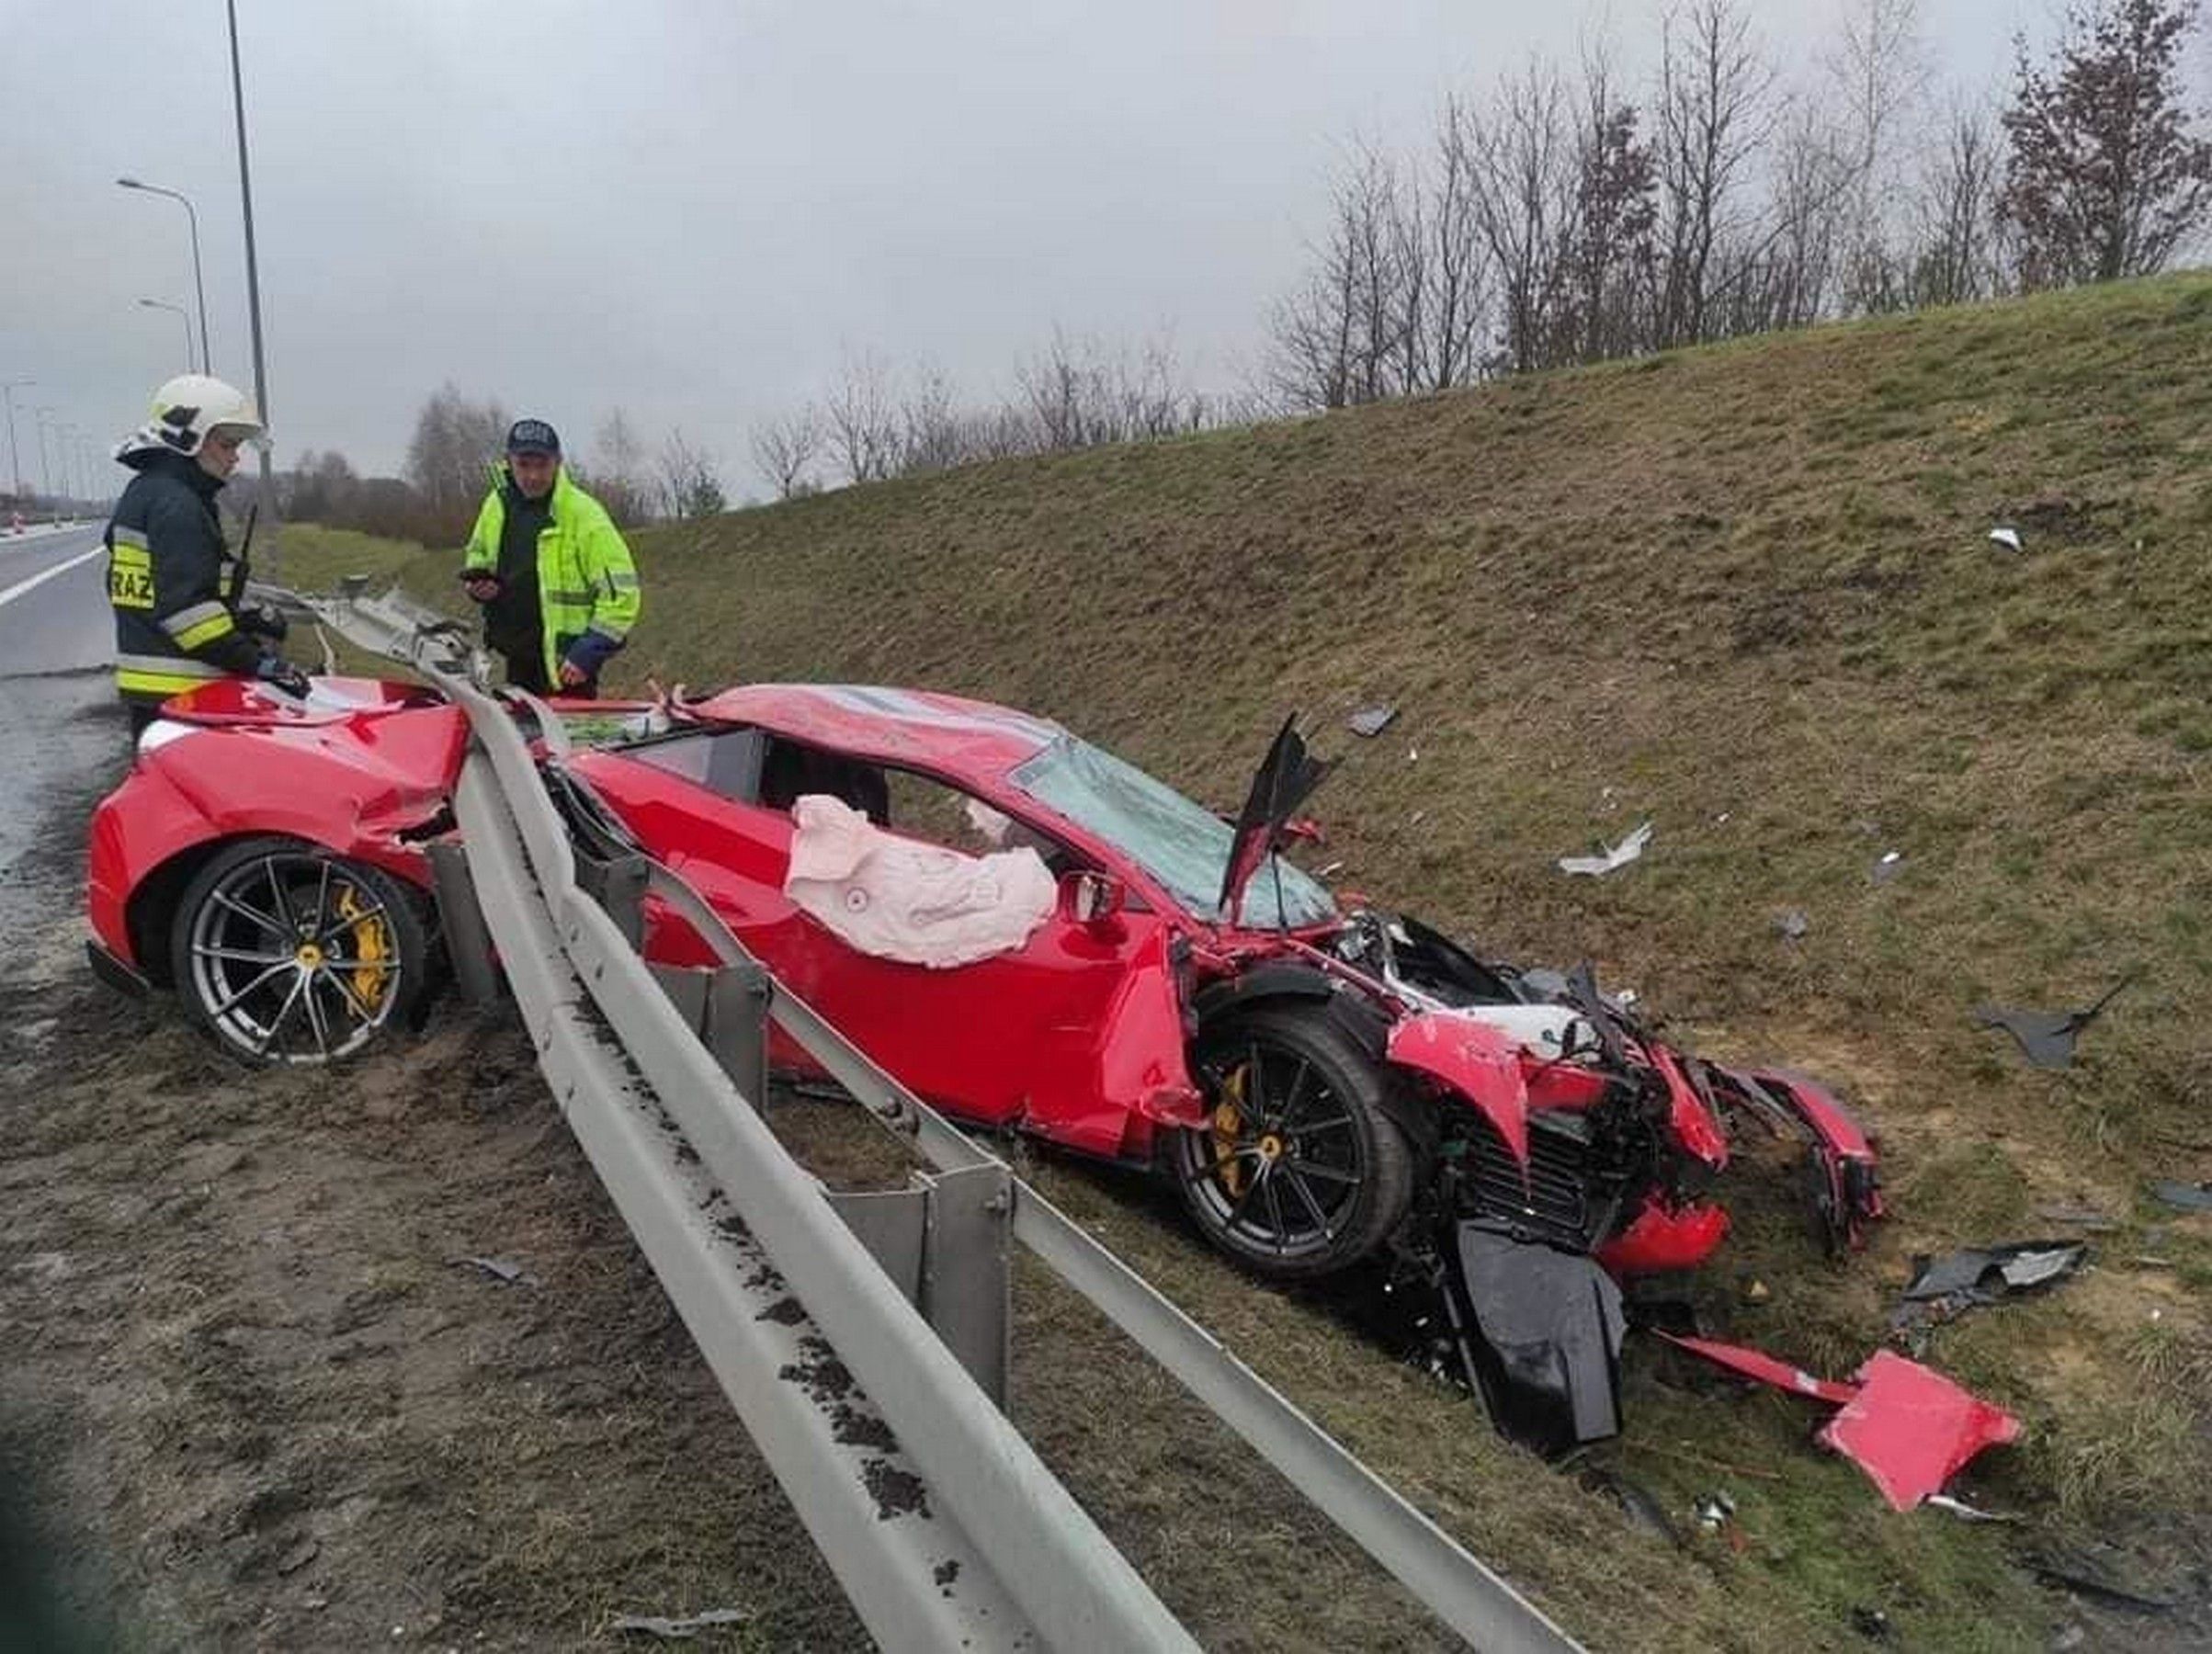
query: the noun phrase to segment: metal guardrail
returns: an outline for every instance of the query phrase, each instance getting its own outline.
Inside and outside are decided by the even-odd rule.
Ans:
[[[899,1648],[1178,1648],[1196,1645],[997,1410],[1005,1363],[1005,1228],[1131,1337],[1468,1643],[1501,1654],[1562,1654],[1580,1646],[1195,1322],[986,1150],[875,1065],[761,967],[691,887],[641,855],[583,869],[511,708],[485,693],[467,634],[436,612],[355,593],[334,601],[291,599],[358,645],[411,663],[468,712],[474,740],[455,799],[467,866],[444,858],[440,879],[481,915],[563,1113],[827,1560],[878,1639]],[[788,1157],[754,1112],[770,1022],[937,1170],[900,1213],[832,1196]],[[694,981],[648,969],[636,950],[647,893],[702,936],[721,964]],[[857,1393],[804,1393],[830,1354],[859,1382]],[[457,956],[466,989],[489,991],[491,961]],[[554,755],[567,745],[556,715],[508,691],[537,714]],[[985,1284],[940,1281],[964,1264]]]

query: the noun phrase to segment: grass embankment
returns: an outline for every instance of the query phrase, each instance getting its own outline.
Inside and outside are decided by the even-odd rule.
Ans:
[[[1049,713],[1217,803],[1230,804],[1282,711],[1302,707],[1344,765],[1318,799],[1339,882],[1421,912],[1498,955],[1537,963],[1591,956],[1700,1049],[1777,1058],[1839,1082],[1879,1123],[1895,1215],[1870,1254],[1834,1268],[1814,1260],[1776,1206],[1747,1195],[1739,1233],[1700,1289],[1738,1334],[1841,1376],[1875,1348],[1912,1252],[2070,1229],[2045,1207],[2104,1211],[2093,1272],[2037,1301],[1991,1308],[1937,1334],[1929,1359],[2024,1416],[2026,1444],[1986,1459],[1981,1494],[2059,1534],[2124,1529],[2167,1556],[2206,1554],[2212,1229],[2146,1199],[2148,1175],[2212,1175],[2212,867],[2206,778],[2212,753],[2212,280],[2192,278],[1843,327],[1504,383],[1463,394],[1142,447],[999,464],[830,495],[641,536],[647,616],[614,681],[807,678],[919,683]],[[1628,1434],[1611,1456],[1681,1514],[1709,1488],[1735,1496],[1740,1544],[1700,1542],[1696,1567],[1485,1433],[1466,1408],[1238,1278],[1075,1173],[1048,1170],[1048,1182],[1273,1377],[1599,1646],[1854,1644],[1853,1612],[1880,1610],[1911,1648],[2023,1647],[2063,1608],[2016,1565],[2018,1533],[1886,1512],[1855,1471],[1806,1445],[1812,1415],[1792,1400],[1685,1390],[1646,1352],[1631,1366]],[[1980,1001],[2069,1008],[2137,971],[2066,1072],[2033,1071],[1968,1014]],[[1603,881],[1562,878],[1550,861],[1650,819],[1657,833],[1644,861]],[[1401,708],[1379,741],[1344,734],[1343,714],[1375,699]],[[449,595],[451,555],[407,565],[419,590]],[[1147,1410],[1172,1439],[1177,1404],[1156,1397]],[[2019,527],[2018,554],[1985,538],[2000,523]],[[1775,922],[1794,908],[1810,926],[1794,941]]]

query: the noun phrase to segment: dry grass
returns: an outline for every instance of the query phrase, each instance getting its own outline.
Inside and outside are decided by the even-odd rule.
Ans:
[[[1995,1493],[2055,1523],[2116,1524],[2154,1496],[2201,1540],[2211,1470],[2199,1367],[2130,1354],[2153,1308],[2176,1339],[2200,1338],[2212,1297],[2212,1256],[2135,1194],[2148,1175],[2212,1175],[2212,1043],[2197,1013],[2212,986],[2212,853],[2204,767],[2212,746],[2212,280],[2193,277],[1748,342],[1340,415],[870,486],[640,537],[647,613],[617,680],[835,679],[938,685],[1053,715],[1210,800],[1227,804],[1281,711],[1303,707],[1344,765],[1320,800],[1344,884],[1415,909],[1496,954],[1540,963],[1590,956],[1706,1050],[1780,1057],[1842,1082],[1884,1131],[1897,1215],[1871,1255],[1837,1271],[1811,1261],[1785,1213],[1746,1194],[1739,1235],[1702,1290],[1751,1337],[1839,1374],[1874,1348],[1911,1252],[2033,1233],[2042,1206],[2094,1204],[2119,1219],[2093,1271],[2041,1302],[1986,1310],[1938,1336],[1934,1360],[2023,1413],[2029,1445],[1988,1461]],[[1117,1243],[1483,1549],[1519,1569],[1573,1626],[1604,1647],[1849,1643],[1848,1611],[1881,1605],[1918,1648],[2019,1647],[2051,1612],[1989,1530],[1886,1515],[1853,1470],[1805,1449],[1810,1421],[1793,1402],[1681,1390],[1639,1360],[1622,1460],[1679,1512],[1730,1463],[1781,1477],[1736,1478],[1747,1546],[1682,1561],[1487,1436],[1470,1411],[1217,1265],[1122,1191],[1096,1204]],[[2139,973],[2062,1074],[2036,1073],[1967,1015],[1983,999],[2055,1008],[2084,1003],[2124,969]],[[1550,859],[1650,817],[1658,834],[1644,862],[1606,881],[1562,879]],[[1342,733],[1342,714],[1373,698],[1402,708],[1378,742]],[[449,595],[451,555],[407,564],[416,590]],[[1771,1286],[1756,1309],[1730,1302],[1737,1271]],[[1789,907],[1811,920],[1794,944],[1772,924]],[[1996,523],[2021,529],[2023,554],[1987,541]],[[1887,850],[1905,858],[1890,883],[1868,876]]]

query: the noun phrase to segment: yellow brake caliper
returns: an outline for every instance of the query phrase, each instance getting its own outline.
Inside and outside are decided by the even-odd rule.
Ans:
[[[351,974],[355,996],[372,1013],[380,1008],[388,973],[381,966],[393,956],[390,928],[384,920],[374,917],[361,905],[356,888],[348,883],[339,892],[336,907],[353,937],[356,968]]]
[[[1242,1162],[1233,1157],[1240,1135],[1242,1118],[1242,1107],[1249,1064],[1240,1066],[1226,1077],[1221,1087],[1222,1096],[1210,1116],[1211,1132],[1216,1150],[1216,1161],[1222,1187],[1233,1198],[1240,1196],[1244,1174]]]

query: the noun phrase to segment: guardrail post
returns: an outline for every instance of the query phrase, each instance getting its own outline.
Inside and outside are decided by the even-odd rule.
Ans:
[[[432,841],[425,847],[431,864],[440,924],[458,991],[466,1002],[480,1008],[499,1003],[500,989],[493,946],[479,902],[464,844],[456,839]]]
[[[1011,1361],[1011,1267],[1013,1199],[1009,1169],[997,1161],[935,1174],[931,1181],[928,1228],[925,1242],[920,1308],[932,1327],[1001,1410],[1006,1407]]]
[[[751,962],[717,968],[709,975],[701,1025],[702,1038],[740,1092],[757,1110],[766,1107],[768,1092],[768,1011],[774,982],[764,967]]]
[[[1008,1169],[995,1163],[933,1174],[915,1172],[910,1187],[900,1191],[827,1191],[829,1203],[997,1407],[1004,1410],[1010,1367],[1012,1194]]]
[[[602,861],[580,855],[574,860],[575,885],[605,909],[631,949],[641,951],[644,933],[643,901],[651,868],[643,856],[627,855]]]

